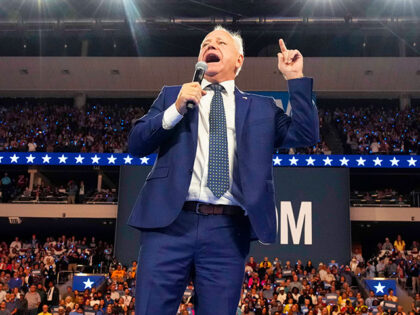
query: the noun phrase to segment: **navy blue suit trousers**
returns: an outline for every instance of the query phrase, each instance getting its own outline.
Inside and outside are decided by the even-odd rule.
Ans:
[[[195,315],[235,315],[240,297],[240,290],[244,275],[245,260],[249,252],[251,228],[248,218],[243,215],[230,216],[226,215],[204,215],[185,211],[181,211],[175,221],[168,227],[146,230],[142,231],[141,246],[139,256],[139,270],[137,274],[136,297],[136,315],[156,314],[163,315],[175,315],[180,304],[183,294],[190,279],[194,282],[195,292]]]

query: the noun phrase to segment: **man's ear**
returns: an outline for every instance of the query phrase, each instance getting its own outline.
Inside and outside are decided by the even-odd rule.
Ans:
[[[244,56],[241,54],[240,54],[237,59],[236,64],[236,69],[239,69],[243,64],[244,60]]]

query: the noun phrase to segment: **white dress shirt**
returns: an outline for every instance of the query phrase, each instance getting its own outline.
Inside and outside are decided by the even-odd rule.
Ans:
[[[203,79],[201,86],[208,93],[202,97],[198,106],[199,113],[198,116],[198,133],[197,148],[192,177],[187,197],[188,201],[198,201],[211,204],[237,205],[242,207],[232,194],[233,176],[233,167],[237,160],[236,143],[235,118],[235,96],[234,94],[235,86],[234,79],[220,83],[224,88],[222,94],[225,112],[227,131],[228,152],[229,164],[229,188],[221,198],[216,198],[207,186],[209,154],[209,117],[211,101],[215,92],[208,87],[211,83]],[[164,113],[162,125],[164,129],[172,129],[183,117],[176,108],[175,104],[172,104]]]

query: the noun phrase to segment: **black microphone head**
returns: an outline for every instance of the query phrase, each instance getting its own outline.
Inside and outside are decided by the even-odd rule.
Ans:
[[[192,82],[197,82],[201,84],[201,83],[208,68],[207,63],[203,61],[200,61],[196,63],[195,67],[195,71],[194,73]],[[187,104],[187,107],[190,109],[194,108],[195,104],[191,101],[190,100]]]
[[[195,66],[195,70],[192,82],[197,82],[201,83],[201,82],[203,79],[204,75],[207,70],[208,66],[207,65],[204,61],[198,61]]]
[[[196,63],[195,68],[196,72],[198,70],[203,70],[201,71],[206,72],[208,68],[208,67],[207,63],[203,61],[200,61]]]

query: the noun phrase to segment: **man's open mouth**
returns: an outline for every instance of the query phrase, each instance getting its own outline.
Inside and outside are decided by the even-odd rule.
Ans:
[[[206,56],[205,61],[207,63],[212,63],[219,62],[220,60],[219,56],[215,54],[211,53],[210,53]]]

